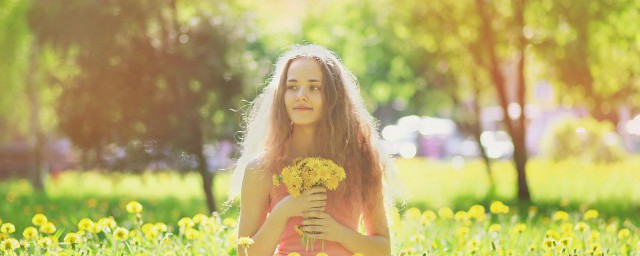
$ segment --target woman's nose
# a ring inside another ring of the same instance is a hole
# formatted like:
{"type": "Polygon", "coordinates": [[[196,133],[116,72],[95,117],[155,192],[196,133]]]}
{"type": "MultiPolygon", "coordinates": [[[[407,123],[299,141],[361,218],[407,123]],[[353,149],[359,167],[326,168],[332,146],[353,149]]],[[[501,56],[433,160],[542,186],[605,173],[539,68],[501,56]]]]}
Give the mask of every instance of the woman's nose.
{"type": "Polygon", "coordinates": [[[297,100],[304,101],[308,101],[307,95],[305,90],[302,88],[300,88],[297,93],[297,100]]]}

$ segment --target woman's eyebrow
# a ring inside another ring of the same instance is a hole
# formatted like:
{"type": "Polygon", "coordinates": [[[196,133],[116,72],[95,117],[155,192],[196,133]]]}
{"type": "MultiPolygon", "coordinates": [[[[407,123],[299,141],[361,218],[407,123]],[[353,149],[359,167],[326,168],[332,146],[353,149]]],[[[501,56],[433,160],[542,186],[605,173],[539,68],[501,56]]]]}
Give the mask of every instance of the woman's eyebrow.
{"type": "MultiPolygon", "coordinates": [[[[296,79],[288,79],[287,82],[298,82],[298,80],[296,79]]],[[[314,79],[310,79],[307,81],[312,82],[320,82],[320,80],[314,79]]]]}

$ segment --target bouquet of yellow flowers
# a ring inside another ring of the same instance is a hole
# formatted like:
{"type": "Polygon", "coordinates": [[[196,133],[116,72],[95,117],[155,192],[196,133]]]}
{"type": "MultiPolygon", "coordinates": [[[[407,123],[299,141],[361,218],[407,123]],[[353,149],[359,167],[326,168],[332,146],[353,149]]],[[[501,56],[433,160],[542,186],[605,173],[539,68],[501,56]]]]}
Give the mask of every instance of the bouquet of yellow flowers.
{"type": "MultiPolygon", "coordinates": [[[[323,187],[329,190],[336,190],[340,182],[346,178],[346,174],[343,167],[340,166],[328,159],[317,157],[309,157],[301,159],[295,159],[292,164],[283,168],[281,175],[275,175],[272,177],[274,186],[278,187],[281,182],[285,184],[289,194],[293,197],[297,197],[304,191],[317,186],[323,187]]],[[[305,243],[306,237],[300,226],[296,226],[296,230],[301,236],[302,243],[305,243]]],[[[314,241],[312,241],[312,251],[313,249],[314,241]]],[[[324,251],[324,239],[322,245],[324,251]]],[[[307,252],[308,250],[308,240],[307,242],[307,252]]]]}
{"type": "Polygon", "coordinates": [[[273,175],[273,182],[276,187],[282,182],[286,185],[288,192],[294,197],[299,196],[303,190],[304,191],[316,186],[326,187],[329,190],[336,190],[340,182],[346,178],[344,168],[338,165],[331,160],[318,157],[308,157],[306,158],[294,160],[293,164],[285,167],[282,171],[281,175],[273,175]]]}

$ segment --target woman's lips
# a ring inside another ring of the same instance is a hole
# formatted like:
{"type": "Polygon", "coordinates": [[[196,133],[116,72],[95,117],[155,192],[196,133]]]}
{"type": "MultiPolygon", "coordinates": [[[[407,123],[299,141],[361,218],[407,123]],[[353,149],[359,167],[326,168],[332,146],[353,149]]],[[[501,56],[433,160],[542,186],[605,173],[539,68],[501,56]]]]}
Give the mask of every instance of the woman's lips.
{"type": "Polygon", "coordinates": [[[303,111],[309,111],[313,110],[313,108],[307,107],[294,107],[294,110],[303,111]]]}

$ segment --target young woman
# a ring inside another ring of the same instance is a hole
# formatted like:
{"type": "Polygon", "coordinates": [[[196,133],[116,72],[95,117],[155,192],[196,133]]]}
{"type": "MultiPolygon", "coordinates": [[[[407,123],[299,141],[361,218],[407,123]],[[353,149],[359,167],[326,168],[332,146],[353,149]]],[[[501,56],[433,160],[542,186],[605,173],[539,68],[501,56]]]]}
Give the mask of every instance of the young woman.
{"type": "MultiPolygon", "coordinates": [[[[388,157],[383,151],[373,117],[367,112],[355,78],[331,51],[316,45],[294,46],[280,57],[268,85],[252,104],[245,118],[246,129],[241,146],[242,153],[234,173],[231,198],[240,194],[240,212],[238,237],[250,237],[256,242],[247,249],[250,256],[271,255],[285,255],[295,251],[303,255],[315,255],[320,252],[319,240],[324,239],[324,252],[330,255],[351,255],[361,253],[368,256],[379,255],[390,255],[390,237],[385,208],[389,208],[393,201],[389,183],[396,176],[388,157]],[[320,188],[311,189],[294,198],[286,190],[285,186],[274,186],[271,178],[295,159],[316,156],[330,159],[345,168],[346,177],[335,192],[320,188]],[[299,234],[295,229],[298,224],[309,239],[316,239],[315,250],[307,252],[299,234]],[[363,224],[367,234],[358,233],[360,220],[363,224]]],[[[239,247],[238,253],[244,256],[244,249],[239,247]]]]}

